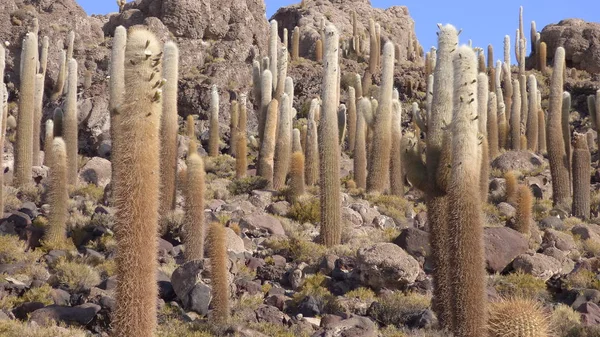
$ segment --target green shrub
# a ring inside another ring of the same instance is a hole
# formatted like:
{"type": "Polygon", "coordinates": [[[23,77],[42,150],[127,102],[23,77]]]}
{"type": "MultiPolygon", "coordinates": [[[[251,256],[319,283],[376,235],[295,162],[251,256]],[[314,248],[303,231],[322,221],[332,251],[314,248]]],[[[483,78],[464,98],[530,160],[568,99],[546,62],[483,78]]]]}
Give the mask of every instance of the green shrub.
{"type": "Polygon", "coordinates": [[[259,176],[249,176],[247,177],[233,180],[233,182],[228,185],[229,192],[234,195],[247,194],[255,190],[259,190],[263,189],[268,185],[268,181],[264,178],[259,176]]]}
{"type": "Polygon", "coordinates": [[[553,312],[551,316],[551,326],[554,333],[558,336],[563,336],[567,335],[569,331],[578,326],[581,320],[580,313],[574,311],[570,306],[564,304],[560,304],[555,307],[553,312]]]}
{"type": "Polygon", "coordinates": [[[60,258],[52,268],[55,276],[57,285],[63,285],[74,291],[80,291],[88,289],[99,284],[101,280],[99,273],[92,267],[86,264],[73,261],[68,261],[64,258],[60,258]]]}
{"type": "Polygon", "coordinates": [[[96,203],[100,203],[104,196],[104,188],[98,186],[94,184],[88,184],[77,187],[71,194],[71,197],[81,196],[88,200],[94,201],[96,203]]]}
{"type": "Polygon", "coordinates": [[[513,297],[521,297],[535,299],[544,299],[548,298],[548,294],[545,282],[531,275],[520,272],[504,275],[500,275],[495,277],[492,282],[494,287],[501,296],[506,298],[513,297]]]}
{"type": "Polygon", "coordinates": [[[309,195],[308,197],[302,197],[297,201],[293,203],[288,212],[287,216],[292,219],[300,223],[307,223],[316,224],[320,222],[320,199],[309,195]]]}

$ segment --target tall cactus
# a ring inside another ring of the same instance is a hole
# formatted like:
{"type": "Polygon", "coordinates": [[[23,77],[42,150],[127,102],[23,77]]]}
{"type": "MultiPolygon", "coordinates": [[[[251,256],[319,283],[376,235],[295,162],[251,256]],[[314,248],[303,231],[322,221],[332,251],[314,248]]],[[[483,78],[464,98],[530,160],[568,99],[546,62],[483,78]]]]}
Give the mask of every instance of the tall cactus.
{"type": "Polygon", "coordinates": [[[227,235],[225,231],[225,227],[217,222],[211,223],[209,236],[210,248],[209,252],[211,271],[211,283],[213,291],[213,297],[211,301],[213,309],[213,319],[218,322],[226,322],[229,318],[230,313],[229,300],[229,277],[227,251],[227,235]]]}
{"type": "Polygon", "coordinates": [[[551,79],[550,89],[548,119],[547,124],[547,137],[548,155],[552,180],[553,198],[553,204],[568,207],[570,196],[570,189],[568,161],[566,153],[564,139],[562,136],[563,132],[561,112],[563,103],[563,71],[565,56],[565,50],[561,47],[557,47],[554,59],[554,67],[551,79]]]}
{"type": "Polygon", "coordinates": [[[357,117],[356,104],[357,100],[356,99],[356,92],[354,87],[350,86],[348,89],[348,105],[347,103],[348,109],[347,123],[348,129],[348,149],[350,153],[354,152],[356,132],[357,117]]]}
{"type": "MultiPolygon", "coordinates": [[[[272,81],[271,86],[272,86],[271,90],[275,90],[278,82],[278,55],[279,49],[278,22],[275,20],[271,20],[270,23],[269,37],[268,52],[270,63],[269,69],[272,75],[272,81]]],[[[266,104],[270,104],[267,101],[266,104]]]]}
{"type": "Polygon", "coordinates": [[[354,157],[354,180],[358,188],[366,189],[367,171],[367,152],[366,145],[367,129],[368,127],[365,120],[365,114],[368,114],[371,109],[371,103],[368,98],[362,97],[359,101],[358,111],[357,116],[356,139],[354,157]]]}
{"type": "Polygon", "coordinates": [[[485,335],[486,322],[485,307],[487,301],[483,238],[483,224],[481,199],[479,195],[480,170],[477,149],[478,144],[477,101],[472,97],[477,88],[476,58],[472,48],[465,46],[460,46],[454,58],[454,85],[452,131],[452,154],[451,181],[448,188],[449,230],[453,234],[450,243],[452,274],[452,295],[453,331],[455,336],[468,337],[479,337],[485,335]]]}
{"type": "Polygon", "coordinates": [[[337,111],[338,103],[337,99],[338,73],[340,69],[338,61],[339,36],[336,28],[328,24],[325,28],[324,63],[322,87],[322,112],[318,127],[320,172],[319,173],[320,199],[320,232],[322,241],[328,248],[341,243],[341,195],[339,179],[340,165],[339,160],[340,154],[339,139],[337,127],[337,111]]]}
{"type": "MultiPolygon", "coordinates": [[[[127,30],[122,25],[115,28],[111,56],[109,77],[109,108],[110,118],[111,154],[111,158],[115,158],[116,152],[120,147],[116,144],[118,140],[116,127],[120,124],[118,120],[120,116],[119,110],[123,104],[125,89],[124,75],[125,59],[125,52],[127,40],[127,30]]],[[[115,182],[115,170],[112,170],[111,176],[111,180],[115,182]]]]}
{"type": "Polygon", "coordinates": [[[514,150],[520,150],[521,134],[521,94],[519,81],[515,79],[512,83],[513,92],[510,123],[511,133],[511,148],[514,150]]]}
{"type": "Polygon", "coordinates": [[[402,171],[401,152],[402,126],[401,127],[402,115],[402,109],[400,101],[397,99],[392,100],[392,111],[391,134],[392,141],[391,148],[390,173],[390,182],[391,194],[399,196],[404,196],[404,179],[402,171]]]}
{"type": "Polygon", "coordinates": [[[67,73],[67,64],[66,51],[61,49],[60,58],[60,64],[57,82],[51,97],[51,100],[54,101],[58,100],[63,94],[67,73]]]}
{"type": "Polygon", "coordinates": [[[569,169],[569,175],[571,168],[571,158],[572,154],[571,145],[571,136],[569,124],[569,117],[571,105],[571,94],[565,91],[562,95],[563,95],[561,115],[562,136],[564,140],[565,148],[567,162],[567,166],[569,169]]]}
{"type": "Polygon", "coordinates": [[[374,122],[374,126],[373,147],[378,150],[371,152],[370,160],[369,173],[367,177],[367,189],[371,192],[383,193],[389,180],[390,154],[392,142],[391,137],[392,107],[393,77],[395,56],[394,58],[394,47],[393,43],[388,41],[384,46],[383,57],[382,82],[379,92],[378,107],[374,122]]]}
{"type": "Polygon", "coordinates": [[[260,107],[258,119],[258,136],[262,142],[265,125],[266,117],[268,111],[268,107],[272,99],[272,89],[273,75],[270,70],[266,69],[262,74],[261,79],[261,94],[260,107]]]}
{"type": "Polygon", "coordinates": [[[77,101],[77,79],[78,67],[76,59],[69,59],[68,64],[68,76],[66,100],[64,114],[63,125],[64,135],[63,135],[67,148],[68,183],[73,186],[77,184],[78,161],[78,124],[77,101]]]}
{"type": "Polygon", "coordinates": [[[538,146],[540,154],[547,154],[546,123],[546,117],[544,112],[541,106],[541,93],[538,89],[537,94],[537,100],[538,122],[538,146]]]}
{"type": "Polygon", "coordinates": [[[528,107],[529,109],[527,123],[527,133],[528,149],[534,152],[538,152],[538,129],[538,119],[537,88],[537,81],[534,75],[529,75],[528,79],[527,84],[529,91],[528,99],[529,99],[528,107]]]}
{"type": "Polygon", "coordinates": [[[591,157],[586,138],[584,134],[575,133],[574,138],[574,145],[572,169],[573,195],[572,215],[584,220],[590,218],[590,194],[591,188],[590,184],[591,168],[591,157]]]}
{"type": "Polygon", "coordinates": [[[229,147],[230,147],[229,151],[232,156],[236,158],[237,148],[237,139],[239,132],[238,126],[239,120],[239,104],[237,100],[233,100],[230,104],[230,132],[229,147]]]}
{"type": "Polygon", "coordinates": [[[279,114],[276,139],[273,169],[273,188],[277,190],[284,188],[290,164],[292,149],[292,117],[290,108],[288,95],[284,92],[281,98],[279,109],[279,114]]]}
{"type": "Polygon", "coordinates": [[[376,30],[375,26],[375,22],[371,17],[369,20],[369,33],[370,45],[369,66],[369,70],[372,74],[376,73],[378,64],[377,57],[378,47],[376,30]]]}
{"type": "Polygon", "coordinates": [[[262,94],[261,95],[262,81],[262,77],[261,66],[259,60],[254,60],[252,65],[253,77],[253,84],[252,93],[254,100],[254,101],[258,106],[262,106],[260,105],[262,94]]]}
{"type": "Polygon", "coordinates": [[[52,119],[48,119],[45,124],[44,151],[44,164],[49,167],[50,167],[52,160],[52,151],[54,135],[54,123],[52,119]]]}
{"type": "MultiPolygon", "coordinates": [[[[519,87],[521,94],[521,116],[520,121],[521,125],[521,139],[527,141],[526,135],[527,133],[528,114],[529,110],[528,104],[527,83],[527,78],[525,74],[521,74],[523,75],[519,75],[519,87]]],[[[521,143],[521,150],[527,150],[527,144],[521,143]]]]}
{"type": "Polygon", "coordinates": [[[318,139],[317,120],[319,105],[319,100],[316,98],[311,100],[307,124],[307,132],[306,145],[304,150],[305,152],[305,181],[308,186],[312,186],[316,184],[318,179],[319,173],[318,139]]]}
{"type": "Polygon", "coordinates": [[[34,99],[35,101],[33,127],[32,160],[32,166],[41,166],[40,151],[40,144],[42,113],[43,104],[44,82],[44,78],[42,73],[37,73],[35,80],[35,90],[34,99]]]}
{"type": "Polygon", "coordinates": [[[287,48],[281,47],[279,51],[277,70],[276,82],[276,89],[274,98],[281,102],[281,97],[284,92],[285,87],[285,83],[287,75],[288,59],[288,53],[287,48]]]}
{"type": "MultiPolygon", "coordinates": [[[[188,155],[187,161],[186,182],[184,191],[185,195],[185,209],[184,234],[183,239],[185,246],[184,256],[186,261],[199,260],[203,259],[204,255],[204,237],[205,239],[204,217],[205,173],[203,159],[194,151],[188,155]]],[[[195,144],[195,140],[189,141],[195,144]]]]}
{"type": "Polygon", "coordinates": [[[545,42],[541,42],[540,45],[539,50],[540,50],[538,63],[539,61],[539,70],[542,74],[546,74],[547,58],[547,46],[545,42]]]}
{"type": "Polygon", "coordinates": [[[480,183],[481,197],[484,203],[487,201],[489,186],[489,170],[490,166],[489,159],[489,146],[487,136],[488,104],[487,106],[489,91],[488,77],[484,72],[480,72],[477,76],[477,93],[478,109],[477,113],[478,119],[478,129],[480,134],[482,135],[481,140],[481,160],[480,183]]]}
{"type": "Polygon", "coordinates": [[[216,85],[211,86],[210,100],[210,104],[209,139],[208,152],[209,156],[216,157],[219,153],[219,97],[216,85]]]}
{"type": "Polygon", "coordinates": [[[49,202],[51,210],[48,220],[48,228],[44,236],[44,245],[52,250],[64,246],[67,239],[67,231],[66,224],[68,217],[68,200],[69,198],[67,186],[67,178],[68,174],[67,165],[67,156],[66,145],[62,138],[58,137],[53,140],[52,149],[52,161],[49,176],[50,176],[49,193],[49,202]]]}
{"type": "Polygon", "coordinates": [[[161,159],[161,177],[160,210],[161,214],[175,209],[176,186],[177,164],[177,143],[178,121],[177,96],[178,96],[178,76],[179,50],[175,42],[170,41],[164,44],[163,69],[163,76],[166,81],[163,87],[163,102],[160,133],[161,135],[160,153],[161,159]]]}
{"type": "Polygon", "coordinates": [[[300,33],[300,29],[297,25],[293,31],[292,35],[292,39],[291,56],[292,60],[295,61],[299,60],[299,49],[300,33]]]}
{"type": "Polygon", "coordinates": [[[116,291],[116,306],[113,312],[113,334],[120,336],[155,336],[158,291],[156,282],[159,191],[159,155],[160,141],[159,136],[162,108],[160,83],[161,79],[161,47],[156,37],[150,31],[140,29],[130,29],[125,54],[125,95],[128,99],[121,108],[116,131],[118,149],[113,160],[115,173],[113,189],[116,210],[114,227],[118,250],[116,258],[118,281],[116,291]]]}
{"type": "Polygon", "coordinates": [[[290,175],[290,187],[291,191],[292,199],[295,200],[304,193],[304,155],[301,150],[299,151],[294,151],[291,156],[290,175]]]}
{"type": "Polygon", "coordinates": [[[236,137],[237,141],[236,148],[237,146],[236,155],[236,178],[240,179],[245,177],[247,173],[247,130],[246,132],[247,124],[247,112],[246,103],[247,95],[244,93],[240,95],[240,112],[238,118],[238,136],[236,137]]]}
{"type": "Polygon", "coordinates": [[[530,233],[532,220],[532,216],[533,196],[530,188],[526,185],[521,185],[517,188],[516,195],[516,201],[515,230],[529,237],[530,233]]]}
{"type": "MultiPolygon", "coordinates": [[[[494,159],[498,156],[499,150],[499,136],[498,129],[497,106],[497,98],[495,92],[490,92],[489,94],[487,107],[488,111],[487,129],[487,137],[489,152],[489,157],[492,161],[494,159]]],[[[479,102],[478,104],[483,104],[483,102],[479,102]]]]}
{"type": "Polygon", "coordinates": [[[273,186],[273,177],[274,155],[276,143],[277,122],[278,118],[279,103],[275,98],[270,102],[265,120],[265,124],[263,138],[265,139],[261,139],[261,145],[259,153],[257,171],[257,175],[258,175],[266,179],[268,183],[267,187],[272,188],[273,186]]]}
{"type": "Polygon", "coordinates": [[[32,181],[32,163],[33,141],[33,124],[35,104],[34,97],[35,93],[38,51],[37,40],[37,36],[32,33],[27,33],[22,44],[21,60],[22,64],[20,76],[19,101],[18,104],[19,113],[17,126],[14,169],[15,177],[14,183],[16,187],[20,187],[32,181]]]}

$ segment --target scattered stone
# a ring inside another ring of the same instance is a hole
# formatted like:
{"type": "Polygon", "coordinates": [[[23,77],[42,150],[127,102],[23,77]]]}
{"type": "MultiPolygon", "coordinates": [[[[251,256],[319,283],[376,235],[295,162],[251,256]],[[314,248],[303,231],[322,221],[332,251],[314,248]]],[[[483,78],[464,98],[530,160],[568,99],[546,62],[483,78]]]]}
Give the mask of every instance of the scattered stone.
{"type": "Polygon", "coordinates": [[[543,280],[546,281],[556,274],[570,272],[570,270],[563,270],[561,262],[552,257],[537,253],[533,254],[534,255],[524,254],[519,255],[512,263],[514,269],[534,276],[543,280]]]}
{"type": "Polygon", "coordinates": [[[528,249],[528,242],[522,234],[508,227],[489,227],[484,229],[484,242],[486,262],[486,268],[493,273],[501,273],[518,255],[525,253],[528,249]]]}
{"type": "Polygon", "coordinates": [[[421,271],[419,264],[413,257],[409,255],[400,247],[392,243],[377,243],[369,247],[359,249],[357,255],[357,268],[360,272],[360,278],[363,284],[370,286],[377,290],[382,288],[393,289],[402,289],[411,284],[414,283],[421,271]]]}
{"type": "Polygon", "coordinates": [[[285,232],[282,226],[280,221],[276,218],[270,215],[266,214],[256,214],[243,217],[240,222],[240,226],[243,228],[247,228],[253,230],[259,230],[264,231],[271,235],[285,236],[285,232]]]}
{"type": "Polygon", "coordinates": [[[36,310],[31,315],[30,320],[41,325],[46,325],[51,324],[52,321],[67,323],[76,323],[81,325],[85,325],[91,322],[92,320],[101,309],[99,305],[91,303],[87,303],[73,307],[52,305],[36,310]]]}

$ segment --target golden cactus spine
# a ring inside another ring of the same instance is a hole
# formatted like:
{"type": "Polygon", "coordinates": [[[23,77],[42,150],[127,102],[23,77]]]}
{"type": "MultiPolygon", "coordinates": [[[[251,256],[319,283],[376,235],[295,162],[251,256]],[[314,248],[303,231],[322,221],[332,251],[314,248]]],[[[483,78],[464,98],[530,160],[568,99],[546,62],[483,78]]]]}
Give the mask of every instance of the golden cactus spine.
{"type": "Polygon", "coordinates": [[[284,188],[290,164],[292,149],[292,118],[288,95],[284,92],[281,98],[281,103],[279,107],[279,117],[277,120],[277,134],[275,144],[275,148],[273,168],[273,188],[277,190],[284,188]]]}
{"type": "Polygon", "coordinates": [[[268,182],[267,188],[273,188],[273,175],[274,155],[276,143],[276,136],[278,115],[279,103],[275,98],[270,103],[267,112],[263,137],[261,140],[261,144],[259,153],[257,171],[257,175],[265,178],[268,182]]]}
{"type": "Polygon", "coordinates": [[[68,88],[66,95],[66,99],[63,122],[63,135],[67,148],[68,183],[71,185],[76,185],[77,181],[78,163],[78,124],[77,101],[77,71],[78,67],[76,59],[69,59],[68,64],[68,80],[67,84],[68,88]]]}
{"type": "Polygon", "coordinates": [[[454,86],[452,130],[452,163],[448,197],[449,221],[449,231],[454,234],[449,244],[451,253],[450,262],[453,267],[451,296],[452,300],[453,326],[452,330],[456,336],[469,337],[479,337],[485,335],[486,318],[485,307],[487,302],[486,293],[486,280],[483,239],[483,224],[481,199],[479,195],[480,167],[478,156],[478,143],[477,100],[472,97],[477,89],[476,57],[471,47],[462,46],[457,49],[453,62],[454,68],[454,86]]]}
{"type": "Polygon", "coordinates": [[[509,171],[504,174],[505,183],[505,192],[506,200],[509,204],[516,205],[517,197],[517,191],[518,185],[517,176],[517,172],[513,171],[509,171]]]}
{"type": "Polygon", "coordinates": [[[37,40],[37,36],[32,33],[27,33],[22,43],[21,60],[22,64],[20,76],[20,83],[18,108],[19,112],[16,136],[14,170],[14,183],[16,187],[20,187],[32,181],[33,126],[35,103],[34,98],[35,94],[38,51],[37,40]]]}
{"type": "Polygon", "coordinates": [[[591,186],[590,182],[591,172],[591,157],[586,138],[584,134],[575,133],[574,138],[574,146],[572,168],[573,197],[572,212],[573,216],[577,217],[584,220],[589,219],[590,215],[590,196],[591,186]]]}
{"type": "Polygon", "coordinates": [[[113,189],[116,210],[114,227],[118,250],[116,261],[119,278],[116,290],[116,305],[113,315],[113,334],[120,336],[142,337],[155,336],[158,292],[156,280],[159,191],[159,134],[162,109],[160,81],[162,77],[161,73],[160,44],[154,34],[144,29],[134,29],[129,31],[125,54],[125,95],[128,99],[119,110],[120,114],[115,134],[118,138],[116,144],[119,148],[114,153],[114,161],[115,179],[113,189]]]}
{"type": "Polygon", "coordinates": [[[240,95],[240,104],[238,120],[238,134],[236,138],[236,178],[240,179],[245,177],[247,173],[247,135],[246,131],[247,125],[247,114],[246,101],[247,97],[245,93],[240,95]]]}
{"type": "Polygon", "coordinates": [[[311,102],[307,123],[307,131],[305,151],[305,181],[308,186],[312,186],[316,184],[319,176],[319,157],[317,121],[317,117],[320,103],[318,99],[314,98],[311,102]]]}
{"type": "Polygon", "coordinates": [[[537,91],[537,81],[534,75],[529,75],[527,83],[527,87],[529,88],[529,92],[528,99],[529,99],[528,106],[527,131],[526,136],[527,134],[528,149],[534,152],[538,152],[538,141],[539,137],[538,132],[539,131],[538,122],[539,117],[538,114],[537,91]]]}
{"type": "Polygon", "coordinates": [[[522,298],[515,298],[504,300],[492,304],[490,310],[490,317],[488,323],[488,336],[493,337],[546,337],[552,335],[549,318],[540,304],[534,300],[522,298]]]}
{"type": "Polygon", "coordinates": [[[184,240],[185,248],[184,256],[186,261],[199,260],[204,258],[204,240],[205,236],[204,221],[205,174],[203,160],[197,153],[191,153],[187,159],[186,183],[184,191],[185,193],[185,216],[183,242],[184,240]]]}
{"type": "Polygon", "coordinates": [[[336,245],[341,242],[341,196],[339,174],[339,159],[340,155],[339,138],[337,126],[337,109],[338,105],[337,94],[339,65],[338,60],[339,36],[336,28],[328,24],[325,28],[324,63],[322,89],[322,113],[320,117],[318,128],[319,148],[319,160],[320,166],[319,175],[320,197],[320,231],[322,243],[329,247],[336,245]]]}
{"type": "Polygon", "coordinates": [[[160,152],[161,160],[161,175],[160,212],[163,214],[175,208],[177,164],[177,147],[178,119],[177,99],[178,91],[178,74],[179,50],[175,42],[170,41],[164,44],[163,69],[163,76],[165,81],[163,89],[161,124],[160,134],[161,134],[160,152]]]}
{"type": "Polygon", "coordinates": [[[570,189],[568,161],[566,151],[563,135],[562,119],[563,93],[563,71],[565,56],[564,48],[558,47],[555,54],[554,62],[554,67],[551,79],[550,89],[548,119],[547,124],[547,139],[548,155],[552,179],[553,199],[553,204],[556,205],[568,206],[570,198],[570,189]]]}
{"type": "Polygon", "coordinates": [[[227,235],[224,226],[217,222],[210,224],[209,240],[210,248],[209,252],[211,271],[211,281],[213,297],[211,301],[213,309],[212,318],[218,322],[226,322],[229,318],[230,313],[229,296],[229,276],[227,250],[227,235]]]}
{"type": "Polygon", "coordinates": [[[379,92],[378,109],[375,117],[373,129],[375,130],[373,138],[373,148],[378,150],[371,152],[370,160],[369,173],[367,177],[367,191],[383,193],[389,180],[390,154],[392,143],[391,135],[392,109],[393,76],[395,59],[394,54],[394,44],[388,41],[384,46],[383,57],[382,82],[379,92]]]}
{"type": "Polygon", "coordinates": [[[516,204],[515,229],[526,236],[530,236],[530,230],[533,219],[532,215],[533,197],[532,193],[530,189],[527,185],[521,185],[517,188],[516,195],[516,204]]]}
{"type": "Polygon", "coordinates": [[[51,249],[63,246],[67,239],[66,224],[68,217],[68,201],[69,197],[67,187],[67,178],[68,174],[67,163],[67,156],[66,145],[62,138],[58,137],[53,140],[52,146],[53,158],[49,174],[50,178],[49,191],[49,202],[51,210],[48,220],[48,227],[44,236],[44,245],[51,249]]]}
{"type": "Polygon", "coordinates": [[[209,137],[208,152],[209,156],[216,157],[219,153],[219,96],[218,91],[216,85],[211,86],[210,101],[210,106],[209,137]]]}

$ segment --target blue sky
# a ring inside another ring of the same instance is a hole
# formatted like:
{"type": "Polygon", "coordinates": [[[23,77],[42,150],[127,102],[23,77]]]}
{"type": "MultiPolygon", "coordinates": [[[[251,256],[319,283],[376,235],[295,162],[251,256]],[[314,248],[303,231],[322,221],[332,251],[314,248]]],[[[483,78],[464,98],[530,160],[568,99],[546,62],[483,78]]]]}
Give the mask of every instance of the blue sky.
{"type": "MultiPolygon", "coordinates": [[[[556,23],[562,19],[571,18],[579,18],[589,21],[599,21],[600,1],[596,0],[581,0],[567,1],[549,0],[541,1],[523,0],[519,1],[511,0],[506,0],[483,5],[482,0],[460,0],[456,1],[436,0],[370,0],[374,7],[386,8],[395,5],[403,5],[407,6],[412,17],[415,21],[417,37],[425,50],[437,44],[436,39],[437,23],[450,23],[463,30],[460,36],[461,43],[467,43],[468,39],[472,40],[474,46],[480,46],[487,50],[487,45],[491,43],[494,47],[495,60],[502,57],[503,37],[508,34],[511,38],[511,45],[514,49],[514,41],[515,31],[518,27],[518,20],[519,6],[524,5],[524,23],[527,40],[529,40],[530,21],[536,21],[538,32],[548,23],[556,23]]],[[[117,10],[116,0],[76,0],[89,14],[104,14],[117,10]]],[[[280,7],[300,2],[298,0],[266,0],[267,8],[267,17],[269,17],[280,7]]],[[[514,50],[511,54],[514,59],[514,50]]]]}

